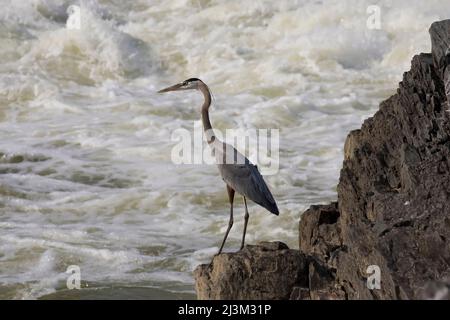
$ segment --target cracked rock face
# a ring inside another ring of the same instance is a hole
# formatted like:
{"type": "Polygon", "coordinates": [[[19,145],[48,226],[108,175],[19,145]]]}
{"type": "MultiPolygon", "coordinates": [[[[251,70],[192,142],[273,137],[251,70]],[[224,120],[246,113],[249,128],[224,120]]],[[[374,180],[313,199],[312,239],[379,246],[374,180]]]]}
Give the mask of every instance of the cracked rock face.
{"type": "MultiPolygon", "coordinates": [[[[335,248],[335,260],[330,265],[337,269],[337,282],[342,285],[350,298],[380,298],[384,299],[419,298],[428,283],[449,277],[450,246],[450,115],[447,111],[447,99],[445,91],[444,75],[448,65],[446,43],[450,42],[450,20],[432,24],[430,31],[433,47],[433,54],[421,54],[413,58],[411,70],[405,74],[396,94],[381,104],[380,109],[373,117],[365,121],[361,129],[351,132],[346,143],[347,147],[338,187],[339,221],[341,248],[335,248]],[[378,265],[381,270],[381,290],[368,290],[364,279],[368,265],[378,265]]],[[[322,246],[329,241],[324,239],[316,246],[322,246]]],[[[323,255],[325,262],[331,260],[323,255]]]]}
{"type": "Polygon", "coordinates": [[[338,186],[338,202],[321,206],[313,206],[302,215],[299,230],[299,251],[287,249],[278,244],[268,251],[267,245],[248,247],[239,253],[220,255],[214,258],[212,269],[202,266],[195,271],[198,298],[211,299],[450,299],[450,117],[448,96],[450,91],[450,20],[433,23],[430,29],[432,53],[416,55],[412,61],[411,70],[405,73],[396,94],[380,104],[380,108],[372,118],[367,119],[359,130],[352,131],[348,136],[344,148],[345,156],[338,186]],[[378,266],[381,280],[379,289],[368,289],[368,266],[378,266]]]}
{"type": "Polygon", "coordinates": [[[220,300],[272,300],[299,299],[303,300],[318,299],[345,299],[345,292],[335,285],[335,276],[333,272],[314,257],[305,255],[298,250],[289,249],[283,242],[263,242],[255,246],[246,245],[242,251],[234,253],[223,253],[214,257],[211,265],[206,264],[198,266],[194,272],[196,283],[197,298],[201,300],[207,299],[220,300]]]}
{"type": "Polygon", "coordinates": [[[297,250],[290,249],[284,244],[280,242],[267,242],[254,246],[246,245],[243,250],[236,253],[223,253],[214,257],[211,265],[199,265],[194,272],[198,299],[251,299],[272,300],[289,299],[294,287],[307,287],[307,272],[308,265],[306,257],[297,250]]]}

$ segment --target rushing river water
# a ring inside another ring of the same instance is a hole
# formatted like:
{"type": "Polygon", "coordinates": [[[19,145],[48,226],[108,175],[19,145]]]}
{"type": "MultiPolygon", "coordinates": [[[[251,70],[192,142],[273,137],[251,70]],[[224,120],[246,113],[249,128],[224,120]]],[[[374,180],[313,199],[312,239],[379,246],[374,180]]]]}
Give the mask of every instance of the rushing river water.
{"type": "MultiPolygon", "coordinates": [[[[278,203],[281,216],[277,217],[251,203],[247,242],[280,240],[297,249],[298,223],[301,213],[312,204],[323,203],[336,199],[336,186],[343,157],[343,144],[348,131],[360,127],[363,120],[375,112],[380,101],[392,94],[415,53],[430,51],[428,28],[433,21],[450,17],[448,1],[318,1],[292,0],[268,1],[148,0],[124,1],[0,0],[0,231],[0,298],[194,298],[192,270],[200,263],[209,261],[217,250],[227,225],[228,203],[225,187],[214,165],[177,165],[172,162],[171,153],[177,142],[172,139],[173,131],[182,128],[192,131],[200,116],[201,96],[197,93],[155,94],[158,89],[191,77],[202,78],[214,92],[215,103],[211,109],[212,124],[217,128],[280,129],[279,171],[265,178],[278,203]],[[82,290],[67,290],[67,270],[70,265],[80,266],[82,290]],[[68,5],[80,6],[80,29],[66,27],[68,5]],[[369,5],[379,5],[381,29],[367,27],[374,12],[369,5]]],[[[238,250],[243,225],[243,207],[241,197],[236,197],[235,222],[225,250],[238,250]]]]}

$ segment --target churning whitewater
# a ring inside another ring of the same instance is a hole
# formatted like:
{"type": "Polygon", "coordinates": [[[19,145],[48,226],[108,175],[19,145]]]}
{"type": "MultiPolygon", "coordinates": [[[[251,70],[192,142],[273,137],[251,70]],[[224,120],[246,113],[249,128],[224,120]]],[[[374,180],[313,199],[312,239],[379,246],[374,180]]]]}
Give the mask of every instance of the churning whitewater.
{"type": "MultiPolygon", "coordinates": [[[[279,239],[296,249],[298,221],[302,212],[311,204],[327,202],[336,198],[335,190],[343,157],[343,144],[348,131],[359,127],[395,89],[415,52],[429,52],[428,27],[431,22],[450,15],[450,7],[443,1],[237,1],[191,0],[87,1],[41,0],[11,1],[0,0],[0,168],[0,298],[194,298],[192,271],[199,263],[207,262],[217,250],[226,228],[229,208],[225,187],[214,165],[172,163],[171,152],[177,142],[172,135],[178,129],[193,131],[200,118],[201,96],[195,93],[167,96],[157,95],[156,90],[191,77],[199,77],[207,83],[215,94],[215,103],[209,111],[214,128],[279,129],[279,172],[264,177],[278,203],[280,217],[269,215],[259,206],[249,202],[250,218],[246,243],[279,239]],[[67,267],[79,265],[82,290],[67,290],[67,267]],[[381,29],[367,28],[368,8],[374,2],[381,10],[381,29]],[[67,9],[72,4],[80,7],[80,28],[67,28],[67,9]]],[[[244,214],[242,198],[235,196],[235,222],[224,251],[239,248],[244,214]]]]}

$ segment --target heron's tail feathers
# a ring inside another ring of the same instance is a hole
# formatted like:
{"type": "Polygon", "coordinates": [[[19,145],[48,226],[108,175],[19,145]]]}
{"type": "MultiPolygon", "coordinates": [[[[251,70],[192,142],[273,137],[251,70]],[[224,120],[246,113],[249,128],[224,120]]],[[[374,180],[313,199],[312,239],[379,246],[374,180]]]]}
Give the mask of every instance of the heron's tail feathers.
{"type": "Polygon", "coordinates": [[[263,204],[259,204],[264,207],[266,209],[273,214],[277,215],[278,217],[279,213],[279,210],[275,201],[273,202],[269,202],[263,204]]]}

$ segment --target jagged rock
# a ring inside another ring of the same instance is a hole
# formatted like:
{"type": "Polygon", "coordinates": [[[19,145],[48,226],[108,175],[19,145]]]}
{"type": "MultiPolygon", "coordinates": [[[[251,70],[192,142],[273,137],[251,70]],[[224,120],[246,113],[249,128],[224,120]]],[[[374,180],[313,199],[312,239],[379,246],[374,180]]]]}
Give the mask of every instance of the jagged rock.
{"type": "Polygon", "coordinates": [[[321,261],[312,256],[305,255],[299,251],[290,249],[282,242],[263,242],[256,246],[247,246],[241,251],[234,253],[223,253],[214,257],[211,265],[199,265],[194,272],[198,299],[229,299],[250,300],[254,299],[271,300],[289,299],[294,300],[345,299],[345,292],[336,284],[334,271],[321,263],[321,261]]]}
{"type": "Polygon", "coordinates": [[[340,212],[338,211],[337,202],[324,206],[311,206],[308,210],[303,213],[299,231],[299,247],[301,251],[309,255],[315,256],[322,261],[327,261],[336,248],[340,248],[342,244],[342,240],[340,238],[340,229],[338,224],[340,212]]]}
{"type": "Polygon", "coordinates": [[[419,290],[418,293],[418,297],[425,300],[450,300],[450,278],[438,281],[434,281],[427,283],[427,285],[419,290]]]}
{"type": "Polygon", "coordinates": [[[272,300],[289,299],[294,287],[308,287],[308,259],[297,250],[290,249],[284,244],[280,242],[264,242],[256,246],[246,245],[242,251],[234,253],[223,253],[214,257],[211,265],[199,265],[194,272],[198,299],[253,299],[272,300]]]}
{"type": "Polygon", "coordinates": [[[433,62],[435,69],[441,71],[441,76],[445,68],[449,65],[450,51],[450,41],[449,43],[450,35],[450,30],[448,27],[450,24],[450,20],[444,20],[442,21],[435,22],[430,26],[430,31],[432,50],[433,62]]]}
{"type": "Polygon", "coordinates": [[[397,93],[380,105],[380,109],[373,117],[366,120],[361,129],[350,132],[345,145],[345,156],[338,187],[338,205],[312,207],[302,216],[300,224],[300,247],[306,254],[315,254],[330,268],[336,268],[336,285],[341,286],[349,299],[412,299],[421,297],[422,287],[449,276],[450,252],[449,240],[450,234],[450,122],[444,85],[444,72],[449,64],[446,51],[450,42],[450,19],[433,24],[430,30],[433,46],[433,54],[421,54],[413,58],[411,70],[405,74],[397,93]],[[381,268],[381,290],[369,290],[366,283],[367,269],[372,264],[381,268]],[[324,214],[338,218],[331,226],[319,222],[324,214]]]}
{"type": "Polygon", "coordinates": [[[335,269],[330,269],[320,263],[316,260],[312,259],[309,265],[309,284],[310,298],[313,300],[341,300],[346,298],[346,294],[342,287],[336,283],[335,269]]]}
{"type": "Polygon", "coordinates": [[[433,63],[436,70],[443,80],[445,90],[445,94],[447,98],[447,110],[450,110],[450,44],[447,39],[450,39],[450,29],[448,28],[449,20],[433,23],[430,29],[432,48],[433,63]]]}

